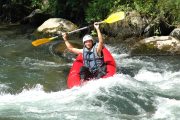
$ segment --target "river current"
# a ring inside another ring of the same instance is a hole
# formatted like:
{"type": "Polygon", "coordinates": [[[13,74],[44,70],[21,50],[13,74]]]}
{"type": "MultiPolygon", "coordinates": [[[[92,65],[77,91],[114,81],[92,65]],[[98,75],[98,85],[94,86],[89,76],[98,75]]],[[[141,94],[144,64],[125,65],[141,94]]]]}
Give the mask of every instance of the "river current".
{"type": "MultiPolygon", "coordinates": [[[[67,76],[74,59],[63,54],[57,55],[53,53],[53,43],[37,47],[33,47],[31,43],[33,39],[30,35],[32,31],[24,27],[17,25],[0,25],[0,120],[178,120],[180,117],[180,71],[180,56],[129,56],[123,46],[119,42],[115,45],[110,44],[106,44],[106,46],[112,54],[115,59],[117,66],[117,73],[112,77],[91,81],[80,87],[75,87],[71,89],[67,89],[66,82],[67,76]]],[[[60,39],[60,44],[64,44],[60,39]]]]}

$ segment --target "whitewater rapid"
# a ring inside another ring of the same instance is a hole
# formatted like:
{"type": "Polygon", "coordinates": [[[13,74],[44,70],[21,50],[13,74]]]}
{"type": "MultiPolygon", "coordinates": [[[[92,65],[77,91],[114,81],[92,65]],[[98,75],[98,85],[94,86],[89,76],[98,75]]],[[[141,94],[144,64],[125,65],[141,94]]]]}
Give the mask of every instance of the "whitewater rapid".
{"type": "Polygon", "coordinates": [[[34,47],[31,45],[32,39],[29,38],[29,33],[25,33],[16,25],[9,26],[5,25],[6,26],[0,26],[0,101],[0,120],[178,120],[180,117],[180,71],[179,56],[130,56],[122,44],[110,45],[106,45],[109,50],[115,59],[117,66],[117,73],[112,77],[96,80],[92,80],[81,86],[70,89],[67,89],[66,82],[67,77],[74,58],[71,56],[62,55],[58,56],[53,52],[53,47],[51,43],[38,47],[34,47]]]}
{"type": "MultiPolygon", "coordinates": [[[[71,89],[67,89],[55,92],[45,92],[43,86],[39,84],[30,89],[24,89],[21,93],[17,94],[3,94],[3,91],[0,95],[0,118],[25,119],[31,120],[35,119],[50,120],[81,120],[86,119],[90,120],[99,119],[103,119],[107,120],[112,119],[116,120],[119,119],[148,119],[157,120],[161,119],[174,120],[178,119],[180,116],[180,96],[179,92],[180,78],[180,71],[168,71],[165,69],[163,70],[155,66],[155,64],[149,60],[148,61],[135,58],[129,58],[128,55],[123,54],[119,56],[119,55],[114,54],[116,61],[121,60],[121,63],[117,64],[118,66],[129,67],[135,66],[138,64],[142,66],[133,76],[126,74],[121,73],[121,71],[112,77],[97,80],[93,80],[79,87],[75,87],[71,89]]],[[[4,90],[8,88],[8,84],[0,84],[0,90],[4,90]]],[[[44,63],[44,61],[38,65],[47,64],[48,67],[55,64],[44,63]]],[[[31,64],[31,67],[34,67],[34,64],[31,64]]],[[[163,67],[168,68],[167,65],[163,67]]]]}

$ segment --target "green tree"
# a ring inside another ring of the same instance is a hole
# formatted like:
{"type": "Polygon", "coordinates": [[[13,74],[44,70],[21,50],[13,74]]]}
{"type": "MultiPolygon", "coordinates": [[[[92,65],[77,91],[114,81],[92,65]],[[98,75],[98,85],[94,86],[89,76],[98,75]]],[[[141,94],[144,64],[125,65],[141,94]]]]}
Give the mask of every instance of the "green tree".
{"type": "Polygon", "coordinates": [[[174,1],[170,0],[159,0],[157,6],[157,7],[159,10],[159,15],[165,18],[169,21],[170,21],[170,23],[176,24],[180,24],[180,1],[178,0],[172,0],[174,1]]]}
{"type": "Polygon", "coordinates": [[[86,14],[85,13],[86,17],[86,21],[88,22],[100,20],[104,19],[109,13],[111,8],[113,7],[113,4],[114,0],[91,0],[93,1],[89,2],[87,9],[85,10],[86,14]]]}

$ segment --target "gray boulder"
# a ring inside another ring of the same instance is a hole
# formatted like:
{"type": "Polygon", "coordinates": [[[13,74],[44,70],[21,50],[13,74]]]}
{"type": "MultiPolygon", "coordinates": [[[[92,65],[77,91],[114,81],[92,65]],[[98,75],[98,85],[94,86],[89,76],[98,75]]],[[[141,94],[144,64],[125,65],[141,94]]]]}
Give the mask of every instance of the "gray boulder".
{"type": "Polygon", "coordinates": [[[173,37],[169,36],[153,36],[155,37],[151,37],[141,40],[138,42],[133,46],[132,47],[130,53],[132,55],[180,55],[180,41],[177,39],[173,37]]]}
{"type": "Polygon", "coordinates": [[[51,18],[49,19],[42,24],[42,25],[37,28],[37,32],[47,34],[61,34],[63,32],[67,32],[72,31],[78,28],[77,27],[74,23],[73,23],[67,20],[60,18],[51,18]]]}
{"type": "Polygon", "coordinates": [[[177,28],[173,30],[170,34],[170,36],[174,37],[180,40],[180,28],[177,28]]]}
{"type": "Polygon", "coordinates": [[[143,17],[136,11],[131,11],[133,12],[126,13],[125,19],[112,24],[110,24],[104,25],[103,29],[104,33],[108,35],[109,36],[118,38],[119,41],[119,39],[123,40],[127,38],[135,37],[136,36],[140,36],[144,29],[148,21],[148,19],[144,17],[143,17]]]}

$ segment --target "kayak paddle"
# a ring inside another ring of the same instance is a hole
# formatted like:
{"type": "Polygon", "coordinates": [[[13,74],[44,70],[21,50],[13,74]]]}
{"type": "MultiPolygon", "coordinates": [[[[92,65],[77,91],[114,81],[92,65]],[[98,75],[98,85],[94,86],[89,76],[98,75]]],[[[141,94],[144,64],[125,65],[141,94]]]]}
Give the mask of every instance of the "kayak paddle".
{"type": "MultiPolygon", "coordinates": [[[[33,47],[34,46],[38,46],[49,42],[59,37],[60,36],[53,36],[55,37],[46,38],[38,39],[32,42],[33,47]]],[[[71,34],[88,28],[92,25],[84,27],[71,31],[72,32],[67,32],[67,34],[71,34]]]]}
{"type": "MultiPolygon", "coordinates": [[[[118,12],[111,14],[108,18],[100,22],[98,22],[99,24],[104,23],[112,23],[116,22],[120,20],[123,20],[125,17],[125,13],[123,12],[118,12]]],[[[44,44],[53,40],[59,37],[60,36],[56,36],[54,37],[46,38],[38,39],[32,42],[33,47],[34,46],[38,46],[44,44]]],[[[88,26],[78,29],[75,30],[70,32],[67,32],[67,34],[71,34],[88,28],[92,25],[88,26]]]]}

